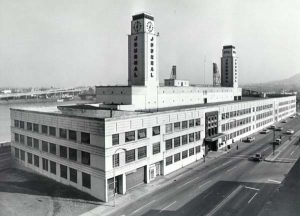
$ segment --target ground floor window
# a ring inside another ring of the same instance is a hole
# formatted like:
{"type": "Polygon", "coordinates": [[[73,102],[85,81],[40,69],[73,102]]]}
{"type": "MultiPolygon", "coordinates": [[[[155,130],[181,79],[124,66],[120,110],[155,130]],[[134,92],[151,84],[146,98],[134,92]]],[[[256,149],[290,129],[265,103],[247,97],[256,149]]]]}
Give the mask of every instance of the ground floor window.
{"type": "Polygon", "coordinates": [[[34,165],[37,167],[39,167],[39,157],[36,155],[34,155],[34,165]]]}
{"type": "Polygon", "coordinates": [[[51,173],[56,175],[56,163],[52,161],[50,161],[50,171],[51,173]]]}
{"type": "Polygon", "coordinates": [[[167,166],[173,163],[173,158],[174,157],[170,156],[166,158],[166,166],[167,166]]]}
{"type": "Polygon", "coordinates": [[[21,160],[24,161],[25,161],[25,151],[22,150],[20,151],[21,155],[21,160]]]}
{"type": "Polygon", "coordinates": [[[91,176],[89,174],[82,172],[82,186],[83,186],[87,188],[91,188],[91,176]]]}
{"type": "Polygon", "coordinates": [[[30,164],[32,164],[32,154],[28,152],[27,155],[27,162],[30,164]]]}
{"type": "Polygon", "coordinates": [[[180,159],[181,154],[179,153],[178,153],[174,155],[174,162],[180,161],[181,157],[180,159]]]}
{"type": "Polygon", "coordinates": [[[63,165],[60,165],[60,176],[63,178],[67,179],[67,167],[63,165]]]}
{"type": "Polygon", "coordinates": [[[48,160],[44,158],[42,158],[42,162],[43,170],[48,171],[48,160]]]}
{"type": "Polygon", "coordinates": [[[76,170],[72,168],[69,169],[70,175],[70,181],[75,182],[73,183],[77,183],[77,170],[76,170]]]}
{"type": "Polygon", "coordinates": [[[182,152],[182,159],[188,158],[187,157],[188,155],[188,151],[186,150],[182,152]]]}

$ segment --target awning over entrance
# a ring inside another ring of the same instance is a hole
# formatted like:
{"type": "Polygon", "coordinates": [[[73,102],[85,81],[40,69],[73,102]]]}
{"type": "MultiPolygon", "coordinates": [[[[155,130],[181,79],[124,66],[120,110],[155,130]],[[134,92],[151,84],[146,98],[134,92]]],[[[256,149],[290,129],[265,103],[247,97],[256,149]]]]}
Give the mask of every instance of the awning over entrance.
{"type": "Polygon", "coordinates": [[[205,141],[209,142],[213,142],[219,140],[217,139],[225,137],[225,134],[223,133],[219,133],[217,134],[216,134],[210,137],[205,138],[205,141]]]}

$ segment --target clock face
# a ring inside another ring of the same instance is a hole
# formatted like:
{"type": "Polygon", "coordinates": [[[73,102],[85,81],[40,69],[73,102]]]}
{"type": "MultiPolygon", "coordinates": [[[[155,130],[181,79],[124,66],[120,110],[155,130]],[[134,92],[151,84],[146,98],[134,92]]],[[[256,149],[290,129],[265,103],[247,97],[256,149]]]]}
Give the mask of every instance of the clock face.
{"type": "Polygon", "coordinates": [[[153,30],[153,26],[152,22],[149,21],[146,25],[146,28],[148,32],[152,32],[153,30]]]}
{"type": "Polygon", "coordinates": [[[139,32],[141,30],[142,26],[141,22],[137,21],[134,23],[134,24],[133,28],[135,32],[139,32]]]}

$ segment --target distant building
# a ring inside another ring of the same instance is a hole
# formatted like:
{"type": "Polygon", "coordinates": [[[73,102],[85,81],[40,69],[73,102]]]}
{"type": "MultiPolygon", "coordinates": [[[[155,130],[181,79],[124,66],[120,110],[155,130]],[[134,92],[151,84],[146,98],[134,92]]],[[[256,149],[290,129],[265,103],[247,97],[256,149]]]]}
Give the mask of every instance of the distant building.
{"type": "Polygon", "coordinates": [[[232,87],[237,88],[238,86],[238,68],[237,55],[235,47],[231,45],[227,46],[223,46],[221,62],[221,85],[224,87],[232,87]]]}
{"type": "Polygon", "coordinates": [[[12,92],[12,90],[7,89],[5,90],[0,91],[4,94],[11,94],[12,92]]]}
{"type": "Polygon", "coordinates": [[[96,86],[97,103],[93,104],[26,109],[11,109],[11,137],[12,155],[15,159],[16,164],[88,193],[104,201],[112,200],[114,185],[114,175],[116,180],[116,191],[121,194],[125,194],[127,190],[133,188],[137,185],[154,181],[157,176],[168,174],[200,159],[210,151],[217,151],[221,149],[227,149],[233,142],[260,130],[275,122],[294,114],[296,110],[296,100],[295,96],[275,98],[242,98],[242,90],[238,87],[236,54],[233,46],[223,48],[222,67],[222,87],[201,87],[177,84],[172,76],[173,84],[162,86],[158,85],[157,36],[154,26],[154,19],[151,15],[143,13],[132,16],[131,33],[129,39],[128,86],[96,86]],[[232,75],[225,79],[227,73],[232,75]]]}

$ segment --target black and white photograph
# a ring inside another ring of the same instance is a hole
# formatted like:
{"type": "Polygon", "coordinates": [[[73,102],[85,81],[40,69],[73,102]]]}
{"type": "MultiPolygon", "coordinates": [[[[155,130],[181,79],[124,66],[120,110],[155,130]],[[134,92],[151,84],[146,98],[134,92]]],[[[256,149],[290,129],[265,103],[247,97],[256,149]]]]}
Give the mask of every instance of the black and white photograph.
{"type": "Polygon", "coordinates": [[[300,1],[295,0],[57,0],[0,0],[0,216],[300,216],[300,114],[300,38],[300,1]]]}

